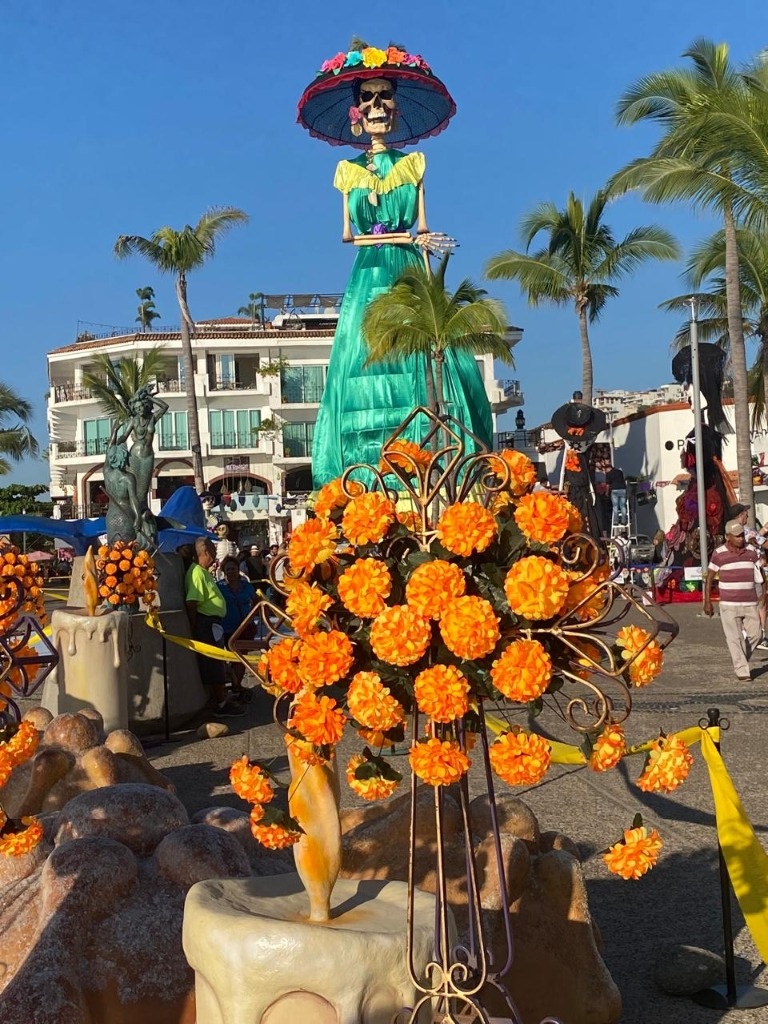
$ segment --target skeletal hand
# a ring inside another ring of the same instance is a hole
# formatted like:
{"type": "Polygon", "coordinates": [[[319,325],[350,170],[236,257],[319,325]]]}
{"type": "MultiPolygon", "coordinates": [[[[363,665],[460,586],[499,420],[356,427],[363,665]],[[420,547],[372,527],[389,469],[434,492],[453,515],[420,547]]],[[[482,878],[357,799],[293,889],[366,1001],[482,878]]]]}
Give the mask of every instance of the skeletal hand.
{"type": "Polygon", "coordinates": [[[433,255],[440,256],[447,254],[452,254],[455,249],[459,244],[456,239],[441,232],[427,232],[416,236],[415,244],[421,247],[433,255]]]}

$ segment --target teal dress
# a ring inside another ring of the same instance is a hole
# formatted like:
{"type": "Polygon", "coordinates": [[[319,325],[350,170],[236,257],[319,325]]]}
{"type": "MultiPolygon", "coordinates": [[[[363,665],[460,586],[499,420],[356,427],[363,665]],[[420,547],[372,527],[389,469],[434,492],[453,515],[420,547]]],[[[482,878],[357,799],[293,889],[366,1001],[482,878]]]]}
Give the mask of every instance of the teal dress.
{"type": "MultiPolygon", "coordinates": [[[[359,247],[345,293],[332,347],[326,383],[313,438],[313,483],[317,488],[340,476],[347,467],[361,463],[378,464],[383,444],[417,405],[427,405],[426,368],[424,356],[410,356],[401,360],[364,366],[368,353],[361,329],[365,309],[372,299],[389,290],[407,268],[424,265],[421,251],[414,245],[385,244],[359,247]]],[[[348,196],[350,217],[358,233],[401,232],[411,230],[418,216],[418,186],[425,170],[422,153],[404,154],[388,150],[374,155],[375,173],[367,169],[370,159],[365,154],[352,161],[341,161],[333,184],[348,196]],[[377,203],[370,202],[370,192],[376,192],[377,203]]],[[[472,353],[447,352],[444,367],[444,388],[447,411],[491,448],[492,436],[491,410],[478,366],[472,353]]],[[[419,442],[417,422],[408,436],[419,442]]],[[[475,446],[466,438],[468,451],[475,446]]]]}

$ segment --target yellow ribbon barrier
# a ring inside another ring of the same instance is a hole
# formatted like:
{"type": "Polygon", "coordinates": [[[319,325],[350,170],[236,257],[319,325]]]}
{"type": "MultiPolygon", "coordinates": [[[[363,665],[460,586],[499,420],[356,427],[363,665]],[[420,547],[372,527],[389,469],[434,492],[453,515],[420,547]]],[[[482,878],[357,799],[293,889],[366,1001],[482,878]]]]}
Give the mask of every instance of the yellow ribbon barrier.
{"type": "MultiPolygon", "coordinates": [[[[158,616],[150,613],[145,618],[146,625],[160,633],[166,640],[203,656],[217,660],[236,663],[240,661],[237,655],[220,647],[172,634],[167,633],[158,616]]],[[[261,652],[257,652],[257,656],[246,656],[246,660],[256,663],[261,656],[261,652]]]]}

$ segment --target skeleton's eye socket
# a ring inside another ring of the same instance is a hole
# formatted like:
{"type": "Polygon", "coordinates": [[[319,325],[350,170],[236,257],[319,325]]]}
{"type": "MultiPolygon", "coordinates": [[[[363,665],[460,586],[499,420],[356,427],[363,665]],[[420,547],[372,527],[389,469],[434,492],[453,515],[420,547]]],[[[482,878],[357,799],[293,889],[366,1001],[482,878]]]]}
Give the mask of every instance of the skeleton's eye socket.
{"type": "Polygon", "coordinates": [[[378,92],[373,92],[366,89],[361,89],[360,96],[362,102],[372,102],[377,95],[383,100],[392,100],[394,96],[392,89],[385,89],[378,92]]]}

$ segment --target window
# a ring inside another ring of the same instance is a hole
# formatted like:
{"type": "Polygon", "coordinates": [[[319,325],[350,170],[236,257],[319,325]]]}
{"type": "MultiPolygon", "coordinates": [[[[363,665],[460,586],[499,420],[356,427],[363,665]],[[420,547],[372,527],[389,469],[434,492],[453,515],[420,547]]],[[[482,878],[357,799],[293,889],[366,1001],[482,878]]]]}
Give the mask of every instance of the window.
{"type": "Polygon", "coordinates": [[[312,444],[314,429],[314,423],[285,423],[282,430],[283,438],[283,449],[284,457],[296,457],[311,458],[312,452],[312,444]]]}
{"type": "Polygon", "coordinates": [[[86,455],[98,455],[106,452],[112,429],[112,419],[102,418],[104,419],[84,420],[83,427],[84,449],[86,455]]]}
{"type": "Polygon", "coordinates": [[[162,416],[158,426],[159,450],[188,450],[188,424],[186,411],[170,412],[162,416]]]}
{"type": "Polygon", "coordinates": [[[322,398],[324,387],[325,367],[321,365],[304,365],[285,367],[281,373],[281,387],[283,403],[290,404],[319,403],[322,398]]]}
{"type": "Polygon", "coordinates": [[[257,432],[261,422],[261,414],[259,410],[209,410],[209,426],[212,448],[253,448],[258,446],[259,441],[257,432]]]}

